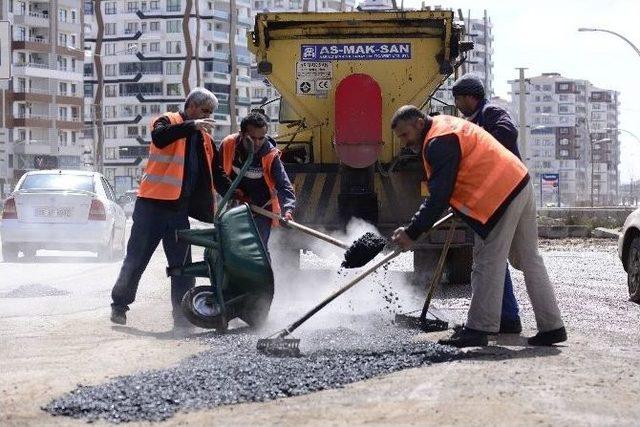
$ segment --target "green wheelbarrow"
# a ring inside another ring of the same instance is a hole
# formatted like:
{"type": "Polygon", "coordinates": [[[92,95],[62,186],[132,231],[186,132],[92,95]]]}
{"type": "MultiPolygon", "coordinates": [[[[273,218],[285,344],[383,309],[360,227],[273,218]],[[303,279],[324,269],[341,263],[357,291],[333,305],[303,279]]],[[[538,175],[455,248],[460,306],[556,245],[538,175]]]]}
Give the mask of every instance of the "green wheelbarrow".
{"type": "Polygon", "coordinates": [[[184,276],[209,278],[210,284],[206,286],[194,286],[183,296],[182,305],[186,318],[196,326],[224,331],[232,319],[239,318],[251,326],[258,327],[267,319],[274,293],[274,278],[269,257],[256,227],[250,207],[245,204],[228,209],[230,199],[253,159],[253,150],[249,149],[247,159],[216,211],[212,228],[192,230],[181,230],[176,233],[176,238],[191,244],[204,247],[204,260],[178,266],[167,267],[167,276],[184,276]]]}

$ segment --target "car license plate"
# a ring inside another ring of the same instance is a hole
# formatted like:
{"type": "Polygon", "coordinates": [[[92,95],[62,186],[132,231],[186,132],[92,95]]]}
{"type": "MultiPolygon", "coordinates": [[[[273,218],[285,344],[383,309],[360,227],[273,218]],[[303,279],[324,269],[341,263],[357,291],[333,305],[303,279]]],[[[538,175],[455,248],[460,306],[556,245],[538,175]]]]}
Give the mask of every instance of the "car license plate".
{"type": "Polygon", "coordinates": [[[71,217],[73,208],[69,207],[55,208],[57,207],[39,207],[34,209],[34,217],[59,218],[67,218],[71,217]]]}

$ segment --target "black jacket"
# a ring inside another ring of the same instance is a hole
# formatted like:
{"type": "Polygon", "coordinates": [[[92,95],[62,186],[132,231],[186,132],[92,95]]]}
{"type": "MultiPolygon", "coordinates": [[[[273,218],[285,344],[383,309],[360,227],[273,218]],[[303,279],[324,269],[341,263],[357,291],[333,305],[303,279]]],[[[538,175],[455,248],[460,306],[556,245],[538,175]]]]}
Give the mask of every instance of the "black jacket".
{"type": "Polygon", "coordinates": [[[517,144],[518,135],[518,131],[509,114],[504,108],[489,103],[485,98],[479,105],[477,114],[472,121],[474,123],[483,128],[488,132],[504,146],[521,160],[521,156],[517,144]]]}
{"type": "Polygon", "coordinates": [[[185,209],[190,217],[207,222],[213,222],[214,213],[212,209],[214,200],[208,175],[209,170],[213,170],[213,178],[216,191],[222,195],[226,194],[231,182],[222,169],[222,159],[213,143],[214,157],[213,164],[207,164],[203,146],[204,142],[201,132],[197,130],[193,120],[186,120],[186,116],[182,111],[183,123],[172,125],[166,116],[161,116],[155,123],[151,133],[152,139],[152,144],[159,148],[163,148],[182,138],[186,138],[184,173],[183,180],[183,187],[180,198],[174,201],[148,199],[161,206],[176,211],[185,209]],[[187,181],[187,175],[191,167],[188,154],[194,141],[196,145],[200,173],[191,194],[185,197],[184,187],[187,181]]]}

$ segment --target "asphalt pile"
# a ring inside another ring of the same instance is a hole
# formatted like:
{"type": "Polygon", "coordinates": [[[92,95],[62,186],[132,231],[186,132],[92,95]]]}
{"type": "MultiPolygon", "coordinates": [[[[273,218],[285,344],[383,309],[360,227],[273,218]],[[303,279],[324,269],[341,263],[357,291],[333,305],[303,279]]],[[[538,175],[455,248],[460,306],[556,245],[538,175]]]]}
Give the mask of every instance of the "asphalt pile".
{"type": "Polygon", "coordinates": [[[387,243],[387,240],[383,237],[370,232],[367,232],[355,241],[345,253],[344,256],[344,260],[341,265],[344,268],[355,268],[364,266],[366,264],[382,251],[387,243]]]}
{"type": "MultiPolygon", "coordinates": [[[[261,355],[256,350],[256,336],[244,334],[216,335],[205,339],[213,348],[185,360],[175,367],[119,377],[103,384],[91,386],[80,385],[73,391],[52,401],[42,409],[54,415],[81,418],[92,421],[101,419],[116,423],[138,421],[163,421],[180,411],[188,411],[246,402],[258,402],[306,394],[327,389],[339,388],[351,383],[400,370],[458,358],[461,354],[457,350],[430,342],[414,342],[414,332],[399,330],[379,320],[370,321],[363,330],[342,328],[308,331],[306,335],[300,335],[303,358],[280,358],[261,355]]],[[[343,324],[354,325],[353,319],[343,324]]]]}

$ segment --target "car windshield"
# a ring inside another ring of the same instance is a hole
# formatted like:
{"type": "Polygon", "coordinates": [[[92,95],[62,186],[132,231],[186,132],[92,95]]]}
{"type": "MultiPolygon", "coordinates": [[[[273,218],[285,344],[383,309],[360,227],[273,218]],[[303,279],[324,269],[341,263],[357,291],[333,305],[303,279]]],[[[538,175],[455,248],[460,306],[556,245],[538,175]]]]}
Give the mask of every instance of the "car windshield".
{"type": "Polygon", "coordinates": [[[94,188],[93,177],[86,175],[58,174],[35,174],[31,175],[27,175],[20,188],[20,190],[28,189],[57,190],[78,190],[95,192],[94,188]]]}

